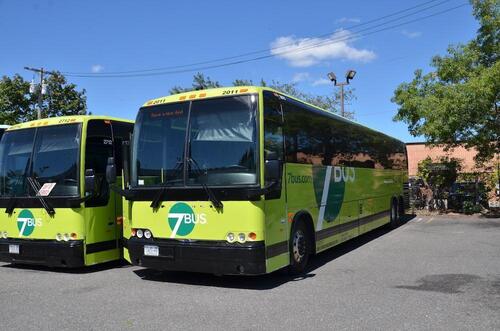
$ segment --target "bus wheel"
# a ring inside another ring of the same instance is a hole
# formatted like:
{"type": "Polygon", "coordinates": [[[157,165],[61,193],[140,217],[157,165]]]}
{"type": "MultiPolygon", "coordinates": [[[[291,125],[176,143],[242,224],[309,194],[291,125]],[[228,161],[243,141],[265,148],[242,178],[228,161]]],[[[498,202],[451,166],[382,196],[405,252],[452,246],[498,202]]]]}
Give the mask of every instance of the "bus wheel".
{"type": "Polygon", "coordinates": [[[392,199],[391,201],[390,218],[390,222],[391,228],[395,228],[399,225],[398,214],[398,205],[395,199],[392,199]]]}
{"type": "Polygon", "coordinates": [[[306,227],[304,222],[299,221],[294,224],[293,229],[291,234],[290,245],[290,260],[289,273],[293,275],[302,274],[305,270],[308,262],[312,244],[306,227]]]}

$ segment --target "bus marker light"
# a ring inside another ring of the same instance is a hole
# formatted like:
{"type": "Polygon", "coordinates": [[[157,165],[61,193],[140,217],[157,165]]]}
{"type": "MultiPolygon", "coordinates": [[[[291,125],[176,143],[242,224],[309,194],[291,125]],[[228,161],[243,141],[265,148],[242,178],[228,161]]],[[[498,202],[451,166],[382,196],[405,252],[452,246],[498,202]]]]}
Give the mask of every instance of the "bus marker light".
{"type": "Polygon", "coordinates": [[[117,225],[121,225],[123,222],[123,216],[118,216],[116,219],[116,223],[117,225]]]}
{"type": "Polygon", "coordinates": [[[199,94],[199,96],[200,98],[205,97],[206,97],[206,93],[203,93],[199,94]]]}
{"type": "Polygon", "coordinates": [[[250,232],[252,233],[249,233],[248,238],[251,240],[256,240],[257,236],[254,232],[250,232]]]}
{"type": "Polygon", "coordinates": [[[181,100],[185,100],[186,98],[186,96],[182,96],[178,99],[181,100]]]}

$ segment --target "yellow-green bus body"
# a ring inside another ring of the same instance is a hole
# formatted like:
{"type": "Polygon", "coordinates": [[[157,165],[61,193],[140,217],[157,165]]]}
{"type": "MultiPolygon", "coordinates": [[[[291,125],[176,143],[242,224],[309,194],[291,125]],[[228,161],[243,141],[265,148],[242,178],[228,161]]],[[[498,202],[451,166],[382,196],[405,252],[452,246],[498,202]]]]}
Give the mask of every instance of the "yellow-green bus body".
{"type": "Polygon", "coordinates": [[[120,259],[122,255],[120,242],[122,235],[122,199],[109,186],[105,181],[104,171],[108,157],[120,157],[122,141],[128,141],[133,127],[132,121],[102,116],[70,116],[37,120],[12,126],[4,133],[0,146],[0,261],[13,263],[41,265],[56,267],[82,267],[120,259]],[[95,194],[85,189],[85,175],[90,166],[94,172],[96,184],[95,194]],[[34,187],[27,181],[32,181],[34,187]]]}
{"type": "Polygon", "coordinates": [[[310,253],[317,253],[390,222],[391,208],[396,205],[398,216],[404,212],[405,198],[404,185],[407,181],[405,144],[390,137],[268,88],[247,86],[215,89],[185,93],[147,101],[141,109],[135,124],[131,163],[132,173],[127,197],[124,201],[124,255],[132,264],[162,270],[180,270],[221,274],[246,274],[251,275],[268,273],[290,265],[292,253],[291,233],[295,223],[303,222],[313,247],[310,253]],[[162,149],[174,154],[178,130],[182,129],[186,110],[186,138],[184,150],[184,174],[162,166],[157,172],[152,164],[170,164],[167,157],[160,161],[162,149]],[[248,149],[241,162],[227,167],[237,169],[222,174],[216,157],[223,159],[240,145],[250,144],[251,130],[255,136],[255,157],[248,157],[253,148],[248,149]],[[281,179],[274,191],[266,190],[266,158],[273,154],[275,148],[282,164],[281,179]],[[240,116],[226,111],[224,107],[236,107],[247,103],[251,114],[255,113],[255,129],[245,128],[240,116]],[[349,138],[334,141],[339,134],[351,135],[358,131],[370,138],[358,144],[357,149],[371,151],[364,153],[350,154],[349,138]],[[238,183],[249,181],[255,168],[256,180],[250,184],[232,186],[223,180],[224,176],[233,176],[238,183]],[[219,209],[204,187],[203,182],[224,205],[219,209]],[[166,129],[171,130],[171,141],[159,142],[166,129]],[[255,160],[256,167],[248,166],[248,160],[255,160]],[[191,160],[196,153],[201,160],[191,160]],[[212,120],[214,129],[207,127],[212,120]],[[203,153],[214,153],[213,158],[203,153]],[[155,199],[161,202],[153,207],[155,199]],[[149,230],[150,238],[143,236],[149,230]],[[381,152],[379,144],[385,144],[381,152]],[[210,101],[217,102],[213,108],[210,101]],[[141,126],[148,129],[142,133],[141,126]],[[158,153],[158,157],[147,153],[158,153]],[[216,147],[210,147],[210,140],[216,147]]]}

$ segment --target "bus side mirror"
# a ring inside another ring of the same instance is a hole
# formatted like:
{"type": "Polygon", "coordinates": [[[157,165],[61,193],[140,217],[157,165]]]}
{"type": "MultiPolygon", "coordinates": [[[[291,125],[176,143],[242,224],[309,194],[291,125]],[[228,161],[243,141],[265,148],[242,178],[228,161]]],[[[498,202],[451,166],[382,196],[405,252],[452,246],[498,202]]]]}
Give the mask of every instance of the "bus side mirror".
{"type": "Polygon", "coordinates": [[[265,178],[266,184],[269,183],[278,183],[281,179],[281,161],[276,159],[277,160],[266,160],[265,163],[265,178]]]}
{"type": "Polygon", "coordinates": [[[106,174],[106,179],[109,184],[114,184],[116,181],[116,169],[114,157],[109,157],[107,161],[106,174]]]}
{"type": "Polygon", "coordinates": [[[85,193],[89,193],[90,195],[94,194],[95,190],[95,174],[93,169],[86,169],[85,172],[85,193]]]}
{"type": "Polygon", "coordinates": [[[277,154],[275,153],[270,153],[266,155],[264,170],[265,185],[267,192],[265,195],[265,200],[278,199],[281,197],[281,188],[282,166],[282,161],[278,159],[277,154]]]}
{"type": "Polygon", "coordinates": [[[266,185],[278,183],[281,179],[281,161],[280,161],[277,153],[273,151],[265,151],[265,179],[266,185]]]}

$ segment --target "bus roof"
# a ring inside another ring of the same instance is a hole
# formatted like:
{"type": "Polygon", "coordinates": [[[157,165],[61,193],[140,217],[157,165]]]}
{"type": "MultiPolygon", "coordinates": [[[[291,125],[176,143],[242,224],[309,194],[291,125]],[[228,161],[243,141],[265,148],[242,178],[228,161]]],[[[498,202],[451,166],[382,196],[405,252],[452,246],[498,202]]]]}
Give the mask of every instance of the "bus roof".
{"type": "Polygon", "coordinates": [[[344,122],[363,127],[381,134],[393,139],[399,140],[385,133],[366,126],[331,112],[290,95],[268,87],[252,86],[234,86],[232,87],[225,87],[192,91],[161,97],[147,101],[142,107],[146,107],[182,101],[196,100],[215,97],[224,96],[243,94],[259,93],[261,91],[270,91],[307,105],[324,114],[344,122]]]}
{"type": "Polygon", "coordinates": [[[59,125],[77,123],[82,123],[86,122],[90,120],[97,120],[99,119],[117,121],[122,122],[133,123],[133,121],[129,120],[111,117],[107,116],[93,115],[75,115],[73,116],[66,116],[47,118],[26,122],[14,125],[9,127],[6,131],[10,131],[29,128],[44,126],[59,125]]]}

